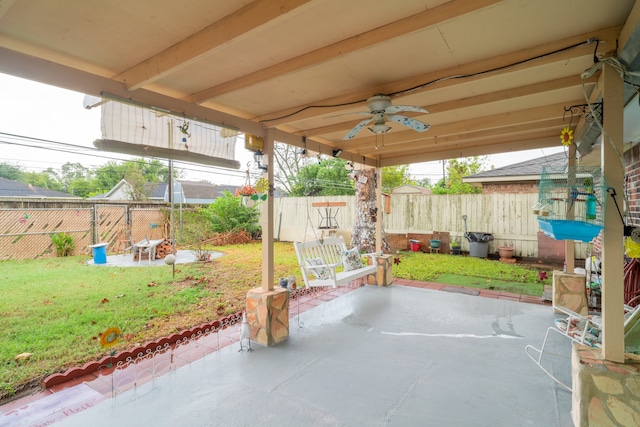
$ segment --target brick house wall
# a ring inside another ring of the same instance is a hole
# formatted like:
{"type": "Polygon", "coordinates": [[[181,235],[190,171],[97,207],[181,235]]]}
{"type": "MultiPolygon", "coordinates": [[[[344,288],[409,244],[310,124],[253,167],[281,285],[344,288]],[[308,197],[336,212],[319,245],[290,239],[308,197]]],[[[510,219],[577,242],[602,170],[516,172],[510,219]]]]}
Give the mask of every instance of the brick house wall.
{"type": "Polygon", "coordinates": [[[529,182],[515,182],[487,183],[483,183],[482,188],[482,193],[487,194],[498,193],[503,194],[526,193],[537,193],[538,189],[537,182],[527,181],[529,182]]]}
{"type": "MultiPolygon", "coordinates": [[[[625,187],[627,198],[626,202],[629,206],[625,205],[625,200],[624,195],[618,194],[616,197],[621,210],[628,209],[628,215],[625,219],[626,225],[636,226],[640,226],[640,145],[636,145],[625,152],[624,156],[625,172],[625,187]]],[[[593,249],[594,255],[600,257],[602,253],[601,250],[601,236],[598,236],[593,242],[593,249]]]]}
{"type": "Polygon", "coordinates": [[[627,225],[640,226],[640,145],[636,145],[624,154],[625,171],[625,182],[629,206],[627,207],[630,215],[627,219],[627,225]]]}

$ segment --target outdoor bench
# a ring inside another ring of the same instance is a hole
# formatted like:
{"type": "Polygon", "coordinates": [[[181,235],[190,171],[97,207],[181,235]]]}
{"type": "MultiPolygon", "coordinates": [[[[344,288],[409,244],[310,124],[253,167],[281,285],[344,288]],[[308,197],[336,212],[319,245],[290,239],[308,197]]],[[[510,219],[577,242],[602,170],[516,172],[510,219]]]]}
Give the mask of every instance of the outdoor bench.
{"type": "Polygon", "coordinates": [[[359,254],[357,247],[348,250],[342,237],[328,237],[319,241],[301,242],[293,242],[303,278],[306,287],[317,287],[328,286],[337,287],[377,272],[376,254],[359,254]],[[367,265],[363,264],[360,258],[364,256],[370,257],[372,262],[367,265]]]}

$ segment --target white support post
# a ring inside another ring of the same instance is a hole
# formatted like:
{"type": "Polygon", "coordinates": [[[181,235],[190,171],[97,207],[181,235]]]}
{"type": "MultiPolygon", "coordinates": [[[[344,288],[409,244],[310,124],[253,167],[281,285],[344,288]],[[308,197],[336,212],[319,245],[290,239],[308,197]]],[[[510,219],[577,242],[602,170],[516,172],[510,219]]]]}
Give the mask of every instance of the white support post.
{"type": "Polygon", "coordinates": [[[376,168],[376,206],[377,210],[376,221],[376,246],[375,253],[379,254],[383,251],[382,244],[382,234],[383,226],[382,228],[383,214],[382,191],[382,169],[380,166],[380,161],[378,157],[376,168]]]}
{"type": "Polygon", "coordinates": [[[270,187],[266,201],[266,205],[263,209],[262,234],[262,289],[265,291],[270,291],[274,289],[274,206],[273,196],[274,156],[274,130],[270,128],[266,132],[264,140],[263,154],[268,166],[267,172],[263,174],[270,184],[270,187]]]}
{"type": "MultiPolygon", "coordinates": [[[[603,278],[602,291],[603,355],[606,360],[617,362],[624,362],[624,317],[623,313],[624,293],[623,225],[612,200],[607,200],[605,214],[605,222],[602,234],[602,260],[603,278]]],[[[608,186],[614,189],[618,195],[624,194],[623,188],[624,182],[623,139],[623,83],[622,76],[613,68],[605,62],[598,86],[602,87],[604,133],[601,137],[601,163],[604,176],[608,186]]]]}
{"type": "MultiPolygon", "coordinates": [[[[565,241],[565,259],[566,273],[574,274],[575,264],[575,241],[569,239],[565,241]]],[[[575,144],[570,144],[568,152],[568,161],[569,171],[576,171],[572,169],[575,165],[576,161],[576,148],[575,144]]],[[[573,219],[574,212],[567,212],[567,219],[573,219]]],[[[575,182],[575,172],[570,178],[571,182],[575,182]]]]}

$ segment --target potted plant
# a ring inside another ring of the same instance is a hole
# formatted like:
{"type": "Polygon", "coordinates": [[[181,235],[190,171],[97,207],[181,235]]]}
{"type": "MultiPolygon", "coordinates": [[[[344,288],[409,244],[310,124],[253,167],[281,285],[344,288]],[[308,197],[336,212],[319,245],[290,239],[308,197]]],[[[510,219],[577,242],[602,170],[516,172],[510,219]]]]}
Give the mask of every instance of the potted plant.
{"type": "Polygon", "coordinates": [[[237,197],[242,197],[243,204],[248,207],[253,206],[254,202],[252,201],[255,194],[257,197],[257,191],[254,186],[250,185],[246,185],[237,189],[234,195],[237,197]]]}
{"type": "Polygon", "coordinates": [[[460,243],[453,241],[451,244],[452,255],[459,255],[461,252],[461,247],[460,243]]]}
{"type": "Polygon", "coordinates": [[[75,245],[72,237],[68,234],[64,232],[61,232],[56,234],[51,235],[51,239],[56,248],[55,250],[57,257],[62,257],[71,256],[75,249],[75,245]]]}
{"type": "Polygon", "coordinates": [[[513,255],[514,248],[508,243],[503,246],[498,247],[498,251],[500,259],[511,259],[513,255]]]}

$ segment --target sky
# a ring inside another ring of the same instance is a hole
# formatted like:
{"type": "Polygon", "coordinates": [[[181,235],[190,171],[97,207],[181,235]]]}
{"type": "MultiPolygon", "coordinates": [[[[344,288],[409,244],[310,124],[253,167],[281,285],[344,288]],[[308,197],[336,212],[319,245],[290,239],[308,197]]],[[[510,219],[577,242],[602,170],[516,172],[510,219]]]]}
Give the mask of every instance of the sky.
{"type": "MultiPolygon", "coordinates": [[[[89,168],[97,167],[111,160],[126,160],[133,157],[109,152],[96,152],[93,148],[93,141],[101,137],[99,108],[88,110],[83,107],[83,94],[0,73],[0,157],[0,161],[18,165],[25,171],[39,172],[51,167],[57,170],[66,162],[78,162],[89,168]],[[34,137],[45,141],[33,141],[34,137]]],[[[241,164],[241,170],[230,170],[175,162],[174,166],[182,171],[182,178],[195,181],[204,180],[220,185],[244,185],[246,177],[246,165],[252,158],[252,154],[244,148],[244,142],[240,138],[236,145],[236,158],[241,164]]],[[[487,166],[501,167],[561,151],[562,147],[539,149],[488,156],[487,166]]],[[[442,177],[442,161],[415,164],[410,166],[410,172],[415,179],[420,180],[427,176],[433,183],[442,177]]]]}

